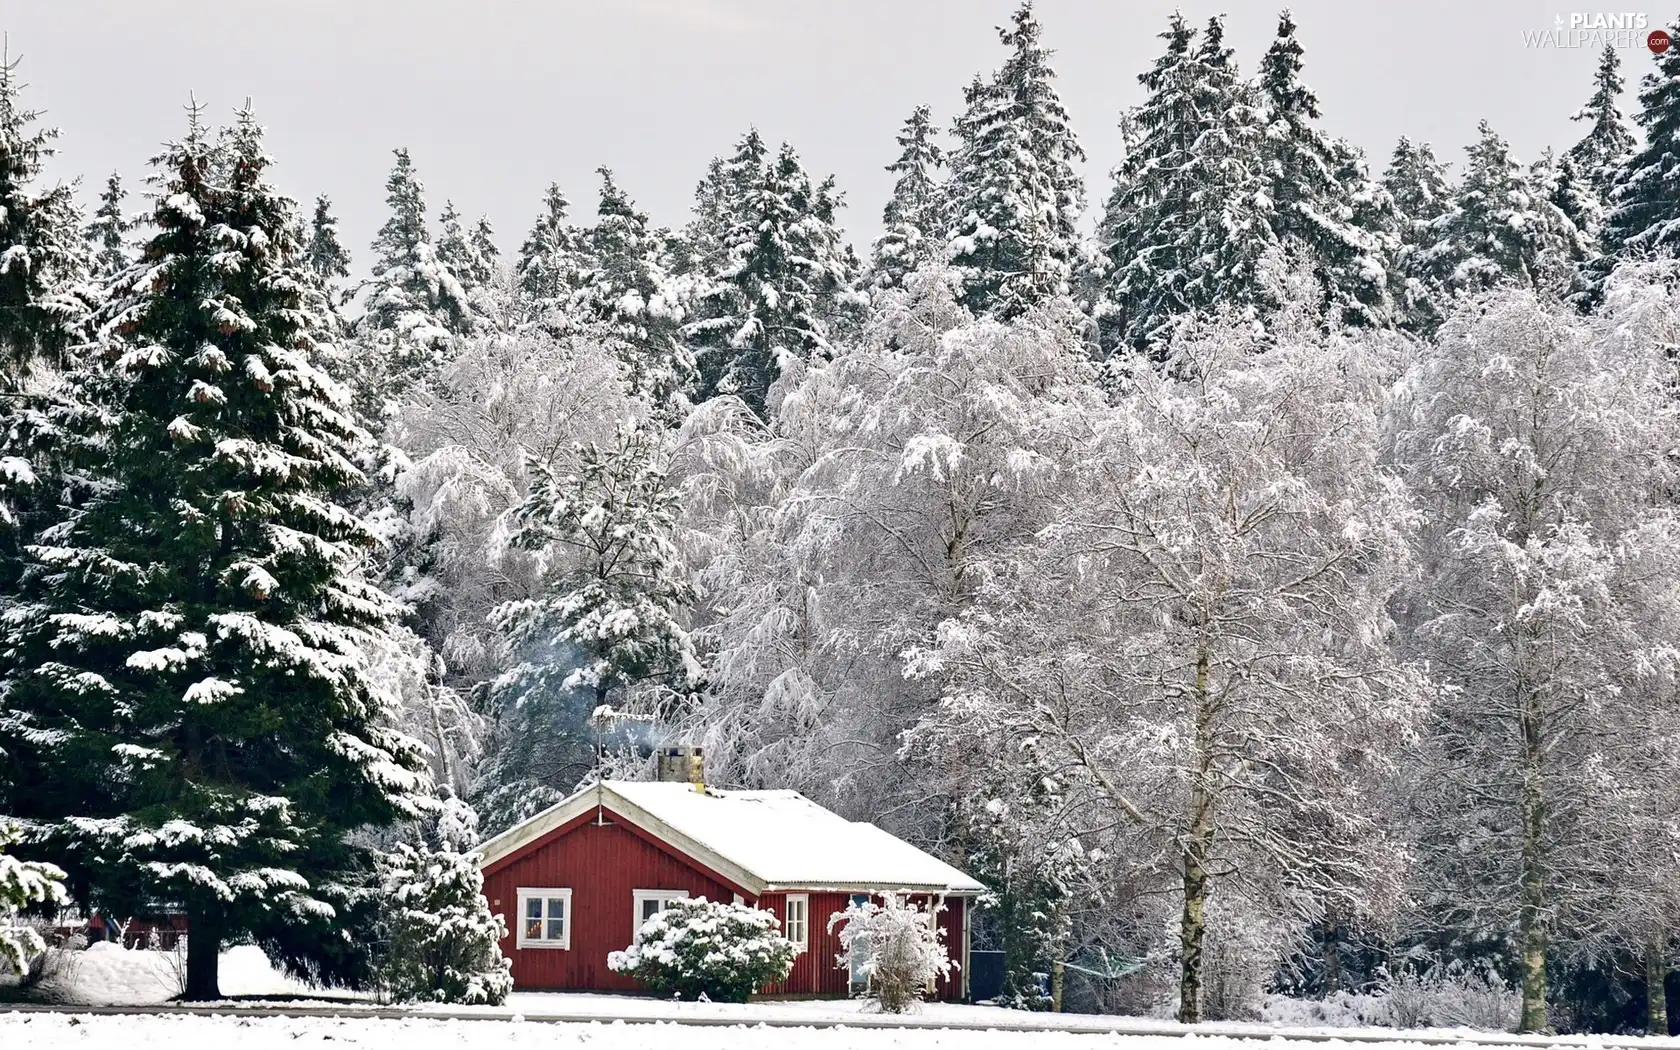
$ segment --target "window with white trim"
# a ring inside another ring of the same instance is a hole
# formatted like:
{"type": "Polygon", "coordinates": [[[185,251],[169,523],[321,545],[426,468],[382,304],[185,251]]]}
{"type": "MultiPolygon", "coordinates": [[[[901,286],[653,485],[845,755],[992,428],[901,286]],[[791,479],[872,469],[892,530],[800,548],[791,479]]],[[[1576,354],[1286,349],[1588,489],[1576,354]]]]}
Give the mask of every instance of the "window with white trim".
{"type": "Polygon", "coordinates": [[[789,894],[785,902],[783,927],[786,938],[795,945],[798,951],[802,952],[808,948],[808,918],[809,900],[807,894],[789,894]]]}
{"type": "Polygon", "coordinates": [[[687,899],[690,894],[685,890],[669,890],[635,889],[633,893],[634,910],[633,914],[634,930],[639,931],[642,925],[650,918],[666,909],[672,900],[687,899]]]}
{"type": "Polygon", "coordinates": [[[569,949],[571,928],[571,888],[518,888],[517,895],[519,922],[516,941],[516,948],[551,949],[569,949]]]}

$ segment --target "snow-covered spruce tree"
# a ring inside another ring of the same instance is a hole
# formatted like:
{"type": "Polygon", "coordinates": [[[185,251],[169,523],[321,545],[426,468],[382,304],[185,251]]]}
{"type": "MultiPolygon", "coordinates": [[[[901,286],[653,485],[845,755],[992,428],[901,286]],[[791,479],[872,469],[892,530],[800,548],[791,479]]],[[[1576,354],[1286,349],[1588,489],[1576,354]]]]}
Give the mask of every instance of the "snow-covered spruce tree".
{"type": "Polygon", "coordinates": [[[1536,189],[1525,167],[1512,156],[1507,144],[1484,119],[1478,126],[1478,141],[1467,147],[1468,160],[1463,181],[1457,188],[1449,207],[1432,225],[1435,242],[1419,260],[1441,286],[1453,294],[1476,293],[1504,283],[1556,290],[1566,286],[1572,277],[1572,264],[1586,256],[1587,246],[1582,234],[1555,205],[1536,189]]]}
{"type": "Polygon", "coordinates": [[[577,329],[576,298],[587,263],[583,231],[571,223],[568,214],[571,205],[557,184],[551,184],[545,194],[542,213],[522,245],[514,270],[514,280],[519,299],[519,315],[526,323],[535,325],[551,335],[562,336],[577,329]]]}
{"type": "Polygon", "coordinates": [[[72,185],[39,186],[45,162],[53,155],[57,129],[34,127],[41,113],[23,107],[17,61],[0,56],[0,365],[5,385],[14,387],[31,365],[41,362],[56,364],[74,339],[86,310],[74,291],[84,278],[87,251],[72,185]]]}
{"type": "MultiPolygon", "coordinates": [[[[1673,190],[1680,175],[1680,151],[1673,147],[1680,138],[1680,48],[1671,48],[1653,58],[1657,66],[1642,78],[1639,97],[1640,109],[1635,119],[1643,130],[1643,142],[1620,162],[1610,194],[1610,205],[1603,236],[1606,251],[1614,261],[1635,259],[1643,255],[1680,256],[1680,195],[1673,190]]],[[[1680,25],[1670,29],[1680,35],[1680,25]]]]}
{"type": "MultiPolygon", "coordinates": [[[[313,362],[337,382],[352,386],[369,377],[361,373],[367,362],[359,360],[343,311],[354,292],[348,282],[351,258],[338,237],[338,221],[331,211],[330,198],[318,195],[306,225],[301,223],[297,234],[303,267],[307,278],[303,308],[310,318],[313,329],[313,362]]],[[[372,398],[362,397],[361,401],[366,408],[372,398]]]]}
{"type": "Polygon", "coordinates": [[[61,906],[69,903],[63,887],[64,871],[49,863],[21,860],[7,854],[7,849],[21,840],[21,832],[12,822],[0,818],[0,976],[26,972],[32,959],[45,950],[45,946],[36,930],[15,923],[16,916],[24,909],[40,906],[61,906]]]}
{"type": "Polygon", "coordinates": [[[130,235],[135,225],[124,209],[127,195],[119,173],[112,171],[99,195],[99,204],[85,230],[85,237],[91,257],[92,276],[98,281],[108,280],[131,263],[133,255],[130,235]]]}
{"type": "Polygon", "coordinates": [[[1556,155],[1550,148],[1531,166],[1529,175],[1537,195],[1548,202],[1563,215],[1580,235],[1578,241],[1564,240],[1561,244],[1565,256],[1550,264],[1553,268],[1564,267],[1580,262],[1589,262],[1597,256],[1605,213],[1604,203],[1598,192],[1588,180],[1582,177],[1571,154],[1556,155]]]}
{"type": "Polygon", "coordinates": [[[451,201],[446,201],[440,220],[437,254],[439,261],[459,282],[476,330],[495,329],[503,326],[505,319],[505,304],[502,297],[502,277],[498,250],[493,242],[493,230],[487,218],[482,216],[469,232],[451,201]]]}
{"type": "Polygon", "coordinates": [[[669,901],[668,906],[642,924],[627,950],[608,953],[608,968],[634,978],[655,993],[694,1002],[703,996],[712,1001],[741,1003],[758,990],[785,979],[790,972],[798,949],[778,930],[778,921],[771,912],[743,904],[713,903],[702,897],[669,901]]]}
{"type": "Polygon", "coordinates": [[[910,674],[940,681],[944,700],[909,736],[961,798],[981,779],[1029,786],[1048,773],[1058,795],[1051,841],[1073,839],[1088,857],[1127,857],[1139,940],[1131,951],[1175,961],[1179,1019],[1192,1023],[1205,1017],[1221,943],[1237,928],[1261,932],[1261,978],[1326,909],[1383,920],[1397,903],[1401,856],[1380,821],[1375,792],[1397,743],[1415,722],[1420,689],[1389,657],[1387,602],[1406,564],[1411,509],[1376,455],[1380,400],[1393,363],[1339,336],[1323,335],[1317,318],[1284,315],[1262,336],[1243,320],[1221,320],[1180,336],[1169,370],[1137,357],[1127,362],[1118,400],[1068,458],[1069,484],[1033,537],[996,565],[969,610],[941,625],[937,641],[910,655],[910,674]]]}
{"type": "Polygon", "coordinates": [[[965,274],[965,303],[974,313],[1008,319],[1070,290],[1078,242],[1076,225],[1084,207],[1084,185],[1074,166],[1085,159],[1054,85],[1055,74],[1031,0],[1025,0],[998,34],[1012,54],[989,80],[976,79],[966,96],[967,111],[955,122],[956,147],[952,152],[945,200],[947,255],[965,274]]]}
{"type": "Polygon", "coordinates": [[[1438,222],[1452,204],[1453,190],[1447,178],[1447,165],[1437,160],[1429,143],[1415,143],[1403,136],[1397,143],[1382,181],[1398,212],[1400,242],[1393,261],[1397,287],[1394,297],[1398,322],[1413,333],[1431,331],[1443,318],[1449,294],[1427,260],[1439,237],[1438,222]]]}
{"type": "Polygon", "coordinates": [[[877,1004],[883,1012],[898,1014],[913,1009],[936,979],[948,976],[954,967],[933,911],[910,901],[906,893],[886,893],[881,903],[852,901],[845,911],[830,916],[829,929],[840,926],[840,965],[867,980],[866,997],[877,1004]]]}
{"type": "Polygon", "coordinates": [[[1299,255],[1313,267],[1323,294],[1328,322],[1380,327],[1390,323],[1389,276],[1391,245],[1376,231],[1355,223],[1355,198],[1373,193],[1360,165],[1349,162],[1358,154],[1352,147],[1335,141],[1317,126],[1321,113],[1317,95],[1300,78],[1303,50],[1296,36],[1296,25],[1287,10],[1280,14],[1276,38],[1261,62],[1257,84],[1261,96],[1264,133],[1259,142],[1259,160],[1271,205],[1272,227],[1280,244],[1300,247],[1299,255]]]}
{"type": "MultiPolygon", "coordinates": [[[[306,241],[303,246],[303,260],[308,269],[325,285],[338,289],[335,283],[349,279],[351,258],[339,237],[337,217],[332,214],[330,197],[318,195],[314,203],[306,241]]],[[[344,298],[341,289],[338,298],[344,298]]]]}
{"type": "Polygon", "coordinates": [[[1267,187],[1257,163],[1261,125],[1257,99],[1239,79],[1229,50],[1223,46],[1221,19],[1211,19],[1200,47],[1192,49],[1196,32],[1176,13],[1162,36],[1168,43],[1166,52],[1139,79],[1150,95],[1128,118],[1133,146],[1119,166],[1098,235],[1109,264],[1095,310],[1106,352],[1125,346],[1141,349],[1161,343],[1180,316],[1217,305],[1256,314],[1263,304],[1259,275],[1262,260],[1275,244],[1267,187]]]}
{"type": "Polygon", "coordinates": [[[663,421],[676,422],[686,415],[694,382],[694,360],[682,337],[683,306],[679,289],[666,269],[662,243],[607,169],[601,167],[602,187],[596,225],[587,232],[587,269],[580,275],[577,301],[581,318],[611,339],[624,364],[630,388],[647,401],[663,421]]]}
{"type": "Polygon", "coordinates": [[[453,356],[457,338],[471,330],[474,317],[459,279],[437,255],[428,230],[423,188],[417,177],[407,148],[394,150],[396,162],[386,184],[389,216],[371,246],[375,256],[371,280],[364,286],[364,312],[356,328],[368,359],[360,364],[359,394],[383,401],[385,414],[404,391],[431,376],[453,356]]]}
{"type": "Polygon", "coordinates": [[[14,794],[8,804],[31,828],[30,848],[62,862],[82,904],[126,915],[177,905],[189,916],[188,999],[218,998],[218,952],[226,940],[260,930],[331,924],[332,881],[358,859],[348,831],[419,815],[429,789],[419,745],[384,725],[390,697],[369,672],[364,652],[387,629],[393,607],[359,575],[360,548],[374,539],[336,500],[358,476],[347,455],[364,437],[346,417],[343,393],[309,363],[310,323],[300,310],[305,282],[292,205],[270,187],[259,125],[243,110],[233,131],[212,144],[194,109],[187,135],[156,158],[150,234],[139,261],[118,278],[100,324],[99,355],[75,377],[86,411],[68,427],[75,468],[89,479],[58,524],[27,549],[24,602],[9,609],[0,661],[8,710],[0,743],[31,790],[14,794]]]}
{"type": "Polygon", "coordinates": [[[1594,94],[1570,119],[1589,123],[1588,133],[1567,151],[1566,156],[1573,164],[1575,170],[1591,186],[1601,202],[1607,202],[1617,171],[1635,148],[1636,143],[1620,109],[1620,99],[1624,89],[1619,52],[1613,44],[1606,44],[1594,78],[1594,94]]]}
{"type": "Polygon", "coordinates": [[[1619,915],[1673,922],[1672,862],[1674,828],[1651,823],[1677,776],[1672,742],[1678,727],[1670,700],[1677,639],[1670,594],[1677,522],[1668,494],[1679,483],[1672,460],[1651,451],[1674,447],[1680,436],[1668,342],[1674,321],[1672,301],[1660,287],[1626,295],[1613,286],[1607,313],[1586,319],[1525,289],[1509,289],[1463,304],[1404,380],[1393,448],[1428,516],[1416,540],[1422,560],[1402,609],[1411,650],[1428,659],[1445,684],[1405,791],[1415,817],[1417,919],[1424,932],[1506,958],[1521,973],[1523,1031],[1547,1030],[1549,965],[1638,928],[1612,928],[1619,915]],[[1655,865],[1668,867],[1667,886],[1648,881],[1655,865]]]}
{"type": "Polygon", "coordinates": [[[426,1001],[473,1005],[501,1005],[512,989],[511,962],[502,955],[498,942],[508,933],[501,917],[490,910],[476,853],[414,845],[404,842],[378,855],[377,867],[382,916],[378,978],[381,990],[397,1001],[426,1001]]]}
{"type": "Polygon", "coordinates": [[[944,210],[940,170],[945,164],[944,152],[935,141],[930,106],[918,105],[896,137],[901,150],[897,159],[885,169],[897,176],[890,199],[883,211],[884,232],[874,243],[867,284],[875,290],[902,286],[905,275],[943,255],[944,210]]]}
{"type": "Polygon", "coordinates": [[[840,201],[831,177],[814,186],[791,146],[785,143],[741,204],[741,214],[726,238],[726,260],[697,298],[694,318],[684,328],[696,348],[700,399],[733,393],[762,417],[770,412],[770,388],[784,375],[828,356],[830,323],[841,309],[853,279],[851,259],[834,219],[840,201]]]}
{"type": "Polygon", "coordinates": [[[702,671],[685,621],[696,597],[676,541],[676,496],[666,481],[660,433],[631,423],[622,426],[613,444],[578,449],[576,472],[561,473],[540,462],[531,463],[532,482],[525,500],[508,514],[507,546],[538,554],[544,574],[538,594],[505,603],[491,614],[513,654],[513,664],[490,685],[497,735],[476,804],[489,830],[498,830],[568,794],[594,766],[592,716],[603,706],[669,719],[682,715],[702,683],[702,671]]]}
{"type": "Polygon", "coordinates": [[[707,172],[697,186],[692,210],[694,217],[684,232],[687,255],[686,266],[705,276],[716,275],[728,265],[729,240],[732,232],[744,217],[748,198],[762,182],[769,160],[769,148],[755,127],[751,129],[736,143],[733,153],[727,157],[714,157],[708,164],[707,172]]]}

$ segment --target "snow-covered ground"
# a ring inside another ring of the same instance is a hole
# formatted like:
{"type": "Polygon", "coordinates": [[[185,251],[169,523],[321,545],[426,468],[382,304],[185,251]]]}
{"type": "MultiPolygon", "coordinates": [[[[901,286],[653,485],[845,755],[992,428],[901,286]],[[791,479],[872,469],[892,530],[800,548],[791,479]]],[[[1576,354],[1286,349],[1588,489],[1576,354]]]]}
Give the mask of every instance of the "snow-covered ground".
{"type": "MultiPolygon", "coordinates": [[[[0,1013],[0,1047],[104,1048],[119,1045],[128,1050],[194,1050],[199,1047],[235,1045],[241,1050],[272,1050],[331,1045],[336,1050],[452,1050],[456,1047],[493,1048],[538,1047],[548,1050],[628,1050],[680,1045],[683,1050],[840,1050],[844,1048],[926,1050],[1187,1050],[1182,1036],[997,1030],[812,1028],[734,1026],[682,1027],[601,1022],[552,1024],[425,1018],[301,1018],[161,1015],[139,1016],[77,1015],[66,1013],[0,1013]]],[[[1356,1050],[1373,1044],[1279,1036],[1267,1041],[1269,1050],[1356,1050]]],[[[1195,1050],[1255,1050],[1255,1041],[1211,1031],[1194,1039],[1195,1050]]],[[[1382,1047],[1403,1050],[1425,1046],[1398,1033],[1382,1047]]],[[[1483,1045],[1467,1032],[1462,1047],[1483,1045]]],[[[1676,1044],[1666,1040],[1650,1042],[1651,1047],[1676,1044]]]]}
{"type": "MultiPolygon", "coordinates": [[[[84,950],[62,953],[63,962],[39,990],[37,998],[73,1005],[143,1005],[163,1002],[180,993],[186,954],[167,951],[130,950],[112,942],[96,942],[84,950]]],[[[220,983],[224,994],[241,996],[266,995],[311,995],[310,987],[275,970],[259,948],[248,945],[233,947],[223,953],[220,966],[220,983]]]]}

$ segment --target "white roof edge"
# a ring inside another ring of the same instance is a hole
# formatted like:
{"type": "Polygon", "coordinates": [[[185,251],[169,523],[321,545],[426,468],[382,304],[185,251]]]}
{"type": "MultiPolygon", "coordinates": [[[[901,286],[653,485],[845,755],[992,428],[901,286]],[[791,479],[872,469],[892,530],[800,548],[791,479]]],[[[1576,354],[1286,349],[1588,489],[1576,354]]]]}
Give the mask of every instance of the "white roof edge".
{"type": "Polygon", "coordinates": [[[596,790],[592,786],[581,790],[520,822],[484,842],[477,847],[480,868],[489,866],[569,821],[588,809],[594,802],[585,797],[596,790]],[[577,812],[565,812],[574,808],[577,812]]]}

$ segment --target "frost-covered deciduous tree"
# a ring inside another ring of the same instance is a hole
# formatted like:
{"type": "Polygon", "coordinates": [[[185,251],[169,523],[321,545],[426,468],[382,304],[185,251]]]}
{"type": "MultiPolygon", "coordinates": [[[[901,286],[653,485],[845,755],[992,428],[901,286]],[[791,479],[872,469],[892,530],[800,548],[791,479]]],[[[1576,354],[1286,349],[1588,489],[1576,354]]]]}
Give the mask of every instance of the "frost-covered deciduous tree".
{"type": "Polygon", "coordinates": [[[141,259],[117,278],[100,326],[99,354],[75,377],[82,413],[68,421],[65,453],[80,481],[66,492],[61,520],[27,548],[22,601],[7,608],[0,746],[12,771],[6,808],[30,824],[30,847],[64,864],[85,903],[128,915],[176,904],[189,916],[188,998],[217,999],[219,950],[226,940],[262,929],[325,925],[334,918],[328,886],[357,859],[348,831],[415,817],[429,805],[421,747],[387,725],[394,698],[370,670],[367,651],[387,631],[394,609],[360,571],[372,533],[339,502],[359,475],[348,457],[365,437],[347,417],[345,394],[311,364],[295,208],[270,186],[260,128],[247,109],[229,132],[212,142],[194,109],[187,135],[157,158],[150,229],[141,259]]]}
{"type": "Polygon", "coordinates": [[[829,929],[839,926],[841,949],[839,965],[867,981],[866,996],[887,1013],[904,1013],[914,1008],[938,979],[949,975],[955,965],[943,940],[943,931],[937,924],[938,910],[911,901],[907,893],[889,893],[882,895],[882,903],[852,901],[845,911],[830,916],[829,929]]]}
{"type": "Polygon", "coordinates": [[[1181,337],[1168,370],[1135,360],[1121,372],[1116,407],[1096,417],[1052,519],[987,581],[971,610],[942,624],[937,641],[912,654],[910,672],[942,680],[943,700],[911,736],[949,778],[951,796],[982,789],[1003,764],[1031,769],[1017,784],[1056,784],[1053,834],[1078,839],[1087,853],[1126,857],[1145,898],[1175,902],[1175,943],[1139,946],[1177,955],[1180,1019],[1200,1020],[1210,980],[1206,961],[1239,906],[1244,927],[1276,925],[1269,948],[1327,910],[1381,918],[1395,906],[1401,854],[1378,819],[1374,789],[1418,711],[1417,685],[1389,659],[1386,602],[1406,561],[1410,510],[1403,487],[1378,462],[1375,440],[1389,359],[1316,334],[1310,319],[1284,319],[1266,342],[1229,320],[1181,337]]]}
{"type": "Polygon", "coordinates": [[[1070,318],[1047,308],[1005,323],[975,320],[959,302],[962,275],[948,267],[911,274],[907,289],[885,293],[878,321],[861,343],[789,386],[774,426],[739,425],[740,414],[697,416],[679,436],[676,463],[707,602],[699,618],[715,674],[693,735],[707,747],[708,763],[725,782],[795,786],[859,814],[869,813],[910,834],[931,834],[938,814],[915,814],[895,801],[918,789],[896,754],[898,736],[934,699],[928,685],[903,680],[900,652],[927,639],[937,624],[961,610],[1012,544],[1038,526],[1031,509],[1041,486],[1054,476],[1059,427],[1101,398],[1070,318]]]}
{"type": "Polygon", "coordinates": [[[492,609],[504,602],[535,594],[538,568],[527,555],[502,550],[498,524],[503,514],[524,499],[530,479],[527,463],[535,460],[560,473],[575,468],[578,445],[610,441],[618,421],[645,412],[625,389],[617,361],[605,347],[577,336],[557,340],[535,330],[476,337],[429,388],[415,393],[391,423],[390,438],[403,452],[391,465],[392,501],[373,518],[390,551],[380,576],[385,587],[411,610],[415,627],[444,660],[444,682],[464,691],[498,672],[503,664],[500,636],[487,619],[492,609]]]}
{"type": "Polygon", "coordinates": [[[612,444],[579,448],[575,465],[563,473],[543,463],[531,463],[532,480],[526,498],[507,514],[507,547],[535,553],[540,567],[540,590],[495,608],[491,619],[506,637],[512,661],[490,686],[496,719],[496,747],[483,779],[480,808],[490,829],[499,829],[567,795],[594,765],[592,719],[604,707],[673,719],[687,708],[704,677],[686,622],[696,596],[676,541],[677,495],[667,482],[661,434],[632,422],[622,425],[612,444]]]}
{"type": "Polygon", "coordinates": [[[1663,784],[1674,782],[1672,699],[1676,646],[1670,590],[1675,546],[1673,450],[1680,441],[1670,346],[1674,309],[1668,291],[1629,284],[1613,289],[1605,314],[1587,319],[1519,290],[1464,304],[1406,377],[1393,447],[1427,513],[1417,540],[1423,559],[1405,605],[1408,650],[1431,661],[1444,684],[1411,792],[1417,821],[1419,919],[1459,940],[1512,956],[1522,975],[1524,1031],[1548,1028],[1548,963],[1595,937],[1629,932],[1605,928],[1620,913],[1672,918],[1673,876],[1649,883],[1655,856],[1673,856],[1673,830],[1650,823],[1670,803],[1663,784]],[[1627,909],[1608,907],[1620,885],[1633,894],[1627,909]]]}

